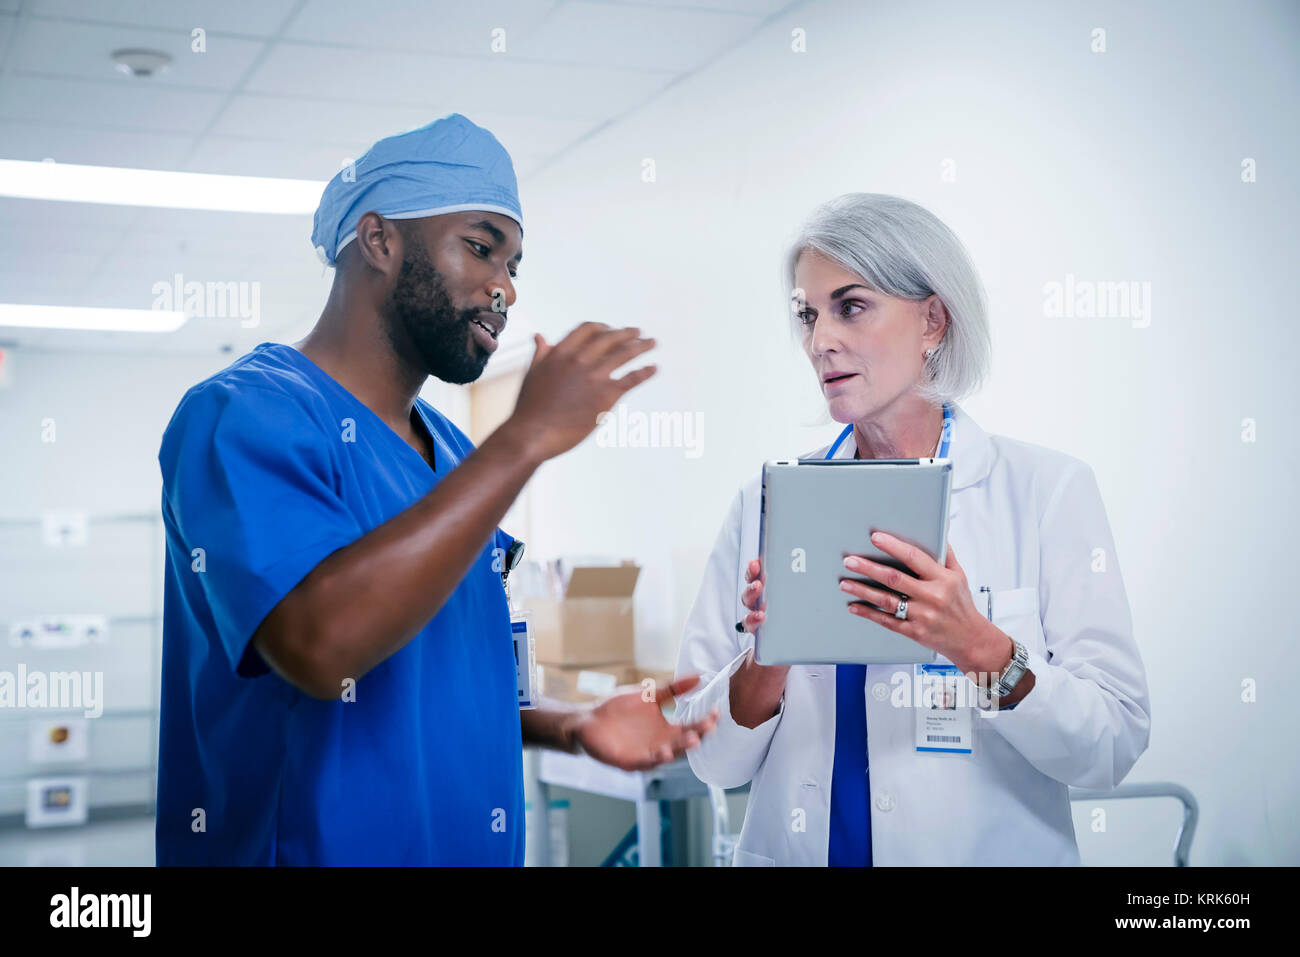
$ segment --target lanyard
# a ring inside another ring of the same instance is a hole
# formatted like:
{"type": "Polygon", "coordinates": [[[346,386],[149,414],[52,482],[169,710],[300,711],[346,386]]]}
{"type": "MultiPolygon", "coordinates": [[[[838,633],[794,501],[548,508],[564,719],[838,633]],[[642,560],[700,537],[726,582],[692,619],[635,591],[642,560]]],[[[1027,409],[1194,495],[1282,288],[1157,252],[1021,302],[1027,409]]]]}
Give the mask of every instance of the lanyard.
{"type": "MultiPolygon", "coordinates": [[[[946,458],[949,447],[951,434],[951,424],[953,417],[951,406],[946,402],[943,406],[943,422],[941,432],[941,444],[936,458],[946,458]]],[[[831,459],[845,439],[853,432],[853,426],[850,422],[841,433],[826,455],[826,459],[831,459]]]]}

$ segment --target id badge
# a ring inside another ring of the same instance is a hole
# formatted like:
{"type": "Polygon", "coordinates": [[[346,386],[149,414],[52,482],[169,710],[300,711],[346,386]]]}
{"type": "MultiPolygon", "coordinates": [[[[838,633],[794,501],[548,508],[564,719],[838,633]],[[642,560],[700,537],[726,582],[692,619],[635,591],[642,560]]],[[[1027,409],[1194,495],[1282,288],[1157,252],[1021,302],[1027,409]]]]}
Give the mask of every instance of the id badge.
{"type": "Polygon", "coordinates": [[[916,664],[914,684],[919,690],[919,698],[916,702],[915,743],[917,752],[933,752],[963,754],[973,754],[973,734],[972,709],[968,688],[969,682],[955,665],[938,663],[916,664]]]}
{"type": "Polygon", "coordinates": [[[511,626],[515,655],[517,674],[518,706],[522,711],[536,708],[539,691],[535,647],[535,642],[530,613],[525,610],[511,612],[511,626]]]}

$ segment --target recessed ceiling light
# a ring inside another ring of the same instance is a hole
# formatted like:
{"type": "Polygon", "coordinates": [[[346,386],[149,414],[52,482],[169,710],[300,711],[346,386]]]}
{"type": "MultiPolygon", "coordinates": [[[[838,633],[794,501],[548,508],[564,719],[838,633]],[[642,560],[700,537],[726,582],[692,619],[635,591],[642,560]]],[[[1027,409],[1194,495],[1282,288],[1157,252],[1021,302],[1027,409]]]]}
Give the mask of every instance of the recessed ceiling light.
{"type": "Polygon", "coordinates": [[[166,70],[172,61],[172,56],[162,51],[138,48],[128,48],[114,51],[110,56],[117,70],[136,77],[148,77],[166,70]]]}

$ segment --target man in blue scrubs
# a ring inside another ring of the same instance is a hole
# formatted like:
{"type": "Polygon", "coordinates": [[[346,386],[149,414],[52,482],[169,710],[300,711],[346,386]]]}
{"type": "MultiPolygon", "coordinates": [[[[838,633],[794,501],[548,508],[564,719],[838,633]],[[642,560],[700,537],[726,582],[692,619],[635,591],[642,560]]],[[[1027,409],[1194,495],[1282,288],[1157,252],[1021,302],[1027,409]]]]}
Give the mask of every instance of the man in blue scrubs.
{"type": "Polygon", "coordinates": [[[594,708],[518,710],[514,650],[501,572],[512,539],[496,526],[537,465],[581,442],[618,398],[654,373],[653,365],[612,379],[612,371],[654,346],[636,330],[585,322],[552,347],[540,337],[513,416],[478,447],[418,394],[428,376],[463,384],[479,377],[504,326],[522,253],[522,219],[511,158],[491,134],[456,113],[414,131],[382,140],[327,185],[315,218],[313,243],[336,272],[328,300],[311,334],[293,346],[266,342],[186,393],[167,427],[160,449],[167,548],[156,850],[158,864],[523,864],[523,741],[586,752],[621,768],[650,768],[697,745],[715,719],[679,727],[664,720],[660,705],[694,686],[698,678],[680,680],[646,703],[639,692],[615,696],[594,708]]]}

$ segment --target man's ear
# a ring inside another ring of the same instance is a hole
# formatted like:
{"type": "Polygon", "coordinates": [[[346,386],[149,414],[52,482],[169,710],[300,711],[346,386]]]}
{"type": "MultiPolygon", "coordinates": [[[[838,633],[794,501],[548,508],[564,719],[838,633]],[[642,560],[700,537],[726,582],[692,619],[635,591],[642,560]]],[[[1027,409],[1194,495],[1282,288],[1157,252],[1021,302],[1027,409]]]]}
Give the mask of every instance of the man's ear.
{"type": "Polygon", "coordinates": [[[395,221],[386,219],[372,210],[362,215],[357,226],[357,237],[353,244],[366,264],[387,277],[397,276],[403,261],[403,236],[395,221]]]}

